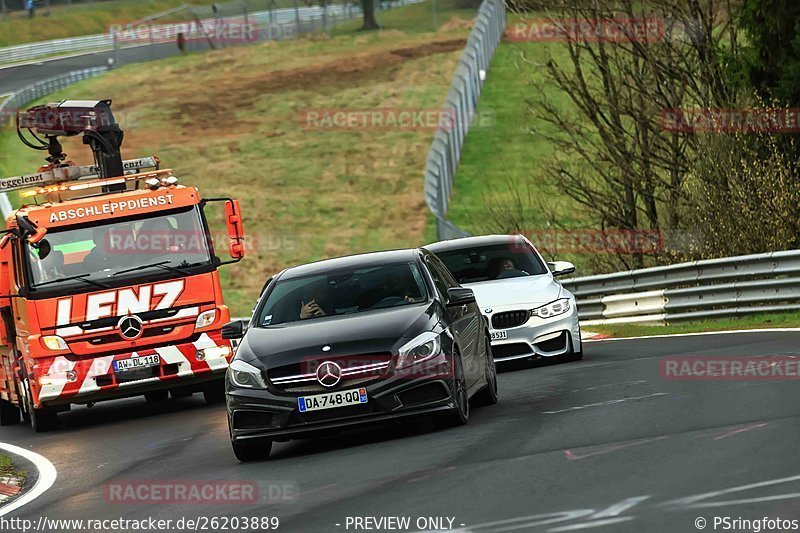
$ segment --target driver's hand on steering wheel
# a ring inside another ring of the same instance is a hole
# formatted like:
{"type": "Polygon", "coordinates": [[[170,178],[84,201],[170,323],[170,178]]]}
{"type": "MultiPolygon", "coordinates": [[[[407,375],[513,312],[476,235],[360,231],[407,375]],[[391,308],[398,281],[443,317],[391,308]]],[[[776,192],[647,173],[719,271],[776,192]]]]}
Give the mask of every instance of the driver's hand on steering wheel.
{"type": "Polygon", "coordinates": [[[300,314],[300,318],[303,319],[318,316],[325,316],[325,313],[314,300],[307,303],[302,303],[300,314]]]}

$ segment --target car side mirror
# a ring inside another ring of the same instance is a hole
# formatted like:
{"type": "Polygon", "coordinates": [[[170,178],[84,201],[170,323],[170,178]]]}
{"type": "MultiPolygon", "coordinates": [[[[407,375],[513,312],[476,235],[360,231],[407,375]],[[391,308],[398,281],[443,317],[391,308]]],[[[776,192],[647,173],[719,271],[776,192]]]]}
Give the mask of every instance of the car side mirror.
{"type": "Polygon", "coordinates": [[[565,261],[554,261],[552,262],[548,262],[548,265],[551,271],[553,276],[560,276],[569,274],[574,273],[576,269],[573,263],[565,261]]]}
{"type": "Polygon", "coordinates": [[[475,303],[476,299],[474,293],[471,289],[458,287],[459,288],[449,288],[447,296],[448,296],[447,305],[449,307],[455,307],[475,303]]]}
{"type": "Polygon", "coordinates": [[[221,333],[222,338],[227,340],[240,339],[244,334],[244,324],[242,320],[237,320],[227,323],[222,326],[221,333]]]}

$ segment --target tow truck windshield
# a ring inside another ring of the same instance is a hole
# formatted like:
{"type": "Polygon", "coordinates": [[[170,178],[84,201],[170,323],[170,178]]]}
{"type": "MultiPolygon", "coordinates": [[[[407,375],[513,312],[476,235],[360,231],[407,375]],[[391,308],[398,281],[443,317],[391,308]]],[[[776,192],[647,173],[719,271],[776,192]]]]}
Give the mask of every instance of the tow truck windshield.
{"type": "Polygon", "coordinates": [[[110,221],[103,224],[77,228],[55,229],[48,231],[46,238],[35,246],[26,244],[27,289],[35,292],[46,290],[62,290],[67,287],[82,286],[91,291],[93,286],[107,287],[109,283],[146,275],[151,277],[156,273],[165,273],[177,276],[191,274],[193,268],[212,265],[212,256],[209,238],[200,210],[196,207],[161,215],[110,221]]]}

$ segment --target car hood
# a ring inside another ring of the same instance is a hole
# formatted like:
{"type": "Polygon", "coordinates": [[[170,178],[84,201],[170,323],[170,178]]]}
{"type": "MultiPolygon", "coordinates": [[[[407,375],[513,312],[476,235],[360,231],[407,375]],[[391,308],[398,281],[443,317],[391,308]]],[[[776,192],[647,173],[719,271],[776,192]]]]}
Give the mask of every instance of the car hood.
{"type": "Polygon", "coordinates": [[[263,328],[249,328],[237,351],[237,358],[246,361],[257,359],[267,368],[306,361],[310,359],[373,354],[395,354],[404,343],[423,332],[432,330],[438,321],[434,312],[434,304],[404,306],[400,308],[366,312],[345,316],[320,318],[263,328]],[[330,346],[330,350],[323,352],[323,346],[330,346]]]}
{"type": "Polygon", "coordinates": [[[547,304],[559,298],[564,289],[548,275],[539,275],[464,284],[463,286],[472,289],[475,294],[478,305],[483,309],[500,306],[526,305],[526,307],[547,304]]]}

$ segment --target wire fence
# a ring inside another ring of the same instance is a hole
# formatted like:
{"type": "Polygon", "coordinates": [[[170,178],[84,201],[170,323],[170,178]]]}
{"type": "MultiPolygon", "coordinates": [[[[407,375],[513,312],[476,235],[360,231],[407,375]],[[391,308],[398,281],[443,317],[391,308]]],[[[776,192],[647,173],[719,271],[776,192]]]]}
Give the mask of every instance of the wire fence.
{"type": "Polygon", "coordinates": [[[506,27],[506,10],[503,0],[485,0],[482,4],[453,79],[446,101],[446,111],[452,115],[452,122],[437,130],[427,159],[424,184],[426,202],[430,210],[436,218],[437,234],[440,240],[469,235],[446,218],[456,172],[462,153],[462,148],[468,131],[475,117],[484,81],[492,59],[506,27]]]}

